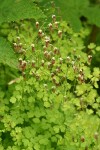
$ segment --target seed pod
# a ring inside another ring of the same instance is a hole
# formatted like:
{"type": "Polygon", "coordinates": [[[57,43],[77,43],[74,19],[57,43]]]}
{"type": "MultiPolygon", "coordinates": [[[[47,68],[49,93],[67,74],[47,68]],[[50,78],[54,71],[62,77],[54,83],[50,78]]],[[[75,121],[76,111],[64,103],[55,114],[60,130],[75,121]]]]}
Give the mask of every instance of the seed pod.
{"type": "Polygon", "coordinates": [[[78,80],[82,83],[84,82],[84,75],[79,74],[78,76],[78,80]]]}
{"type": "Polygon", "coordinates": [[[52,27],[53,27],[51,23],[49,23],[49,26],[48,24],[50,31],[52,31],[52,27]]]}
{"type": "Polygon", "coordinates": [[[22,47],[22,43],[18,43],[20,44],[18,46],[20,50],[22,47]]]}
{"type": "Polygon", "coordinates": [[[49,44],[49,40],[45,40],[46,46],[47,48],[49,44]]]}
{"type": "Polygon", "coordinates": [[[67,99],[66,95],[63,96],[64,100],[68,100],[67,99]]]}
{"type": "Polygon", "coordinates": [[[41,61],[42,65],[43,67],[44,65],[44,60],[41,61]]]}
{"type": "Polygon", "coordinates": [[[47,47],[45,46],[43,46],[43,50],[46,51],[47,47]]]}
{"type": "Polygon", "coordinates": [[[81,136],[81,142],[85,142],[85,140],[84,136],[81,136]]]}
{"type": "Polygon", "coordinates": [[[51,56],[50,53],[47,54],[47,58],[49,61],[51,56]]]}
{"type": "Polygon", "coordinates": [[[40,79],[40,75],[37,74],[35,75],[37,80],[38,80],[40,79]]]}
{"type": "Polygon", "coordinates": [[[52,15],[53,22],[57,21],[56,20],[56,16],[54,15],[52,15]]]}
{"type": "Polygon", "coordinates": [[[83,70],[84,69],[80,69],[79,72],[82,77],[84,75],[83,70]]]}
{"type": "Polygon", "coordinates": [[[59,58],[60,64],[62,64],[63,60],[61,57],[59,58]]]}
{"type": "Polygon", "coordinates": [[[43,32],[41,36],[43,38],[45,34],[43,32]]]}
{"type": "Polygon", "coordinates": [[[36,61],[32,60],[32,67],[35,67],[35,62],[36,61]]]}
{"type": "Polygon", "coordinates": [[[78,69],[74,64],[73,66],[74,72],[75,74],[78,70],[78,69]]]}
{"type": "Polygon", "coordinates": [[[52,79],[53,83],[56,83],[56,80],[54,75],[52,79]]]}
{"type": "Polygon", "coordinates": [[[57,67],[56,72],[59,73],[59,69],[57,67]]]}
{"type": "Polygon", "coordinates": [[[45,40],[46,46],[47,48],[50,42],[50,37],[47,37],[46,35],[45,40]]]}
{"type": "Polygon", "coordinates": [[[99,134],[96,132],[95,131],[94,137],[97,141],[98,139],[99,134]]]}
{"type": "Polygon", "coordinates": [[[19,58],[19,62],[21,66],[22,64],[22,58],[19,58]]]}
{"type": "Polygon", "coordinates": [[[31,44],[32,49],[33,53],[35,50],[35,45],[33,44],[31,44]]]}
{"type": "Polygon", "coordinates": [[[22,61],[21,69],[22,67],[23,69],[26,68],[26,61],[22,61]]]}
{"type": "Polygon", "coordinates": [[[92,57],[91,55],[88,55],[88,62],[91,63],[92,57]]]}
{"type": "Polygon", "coordinates": [[[59,29],[58,34],[59,38],[63,37],[62,36],[62,31],[60,30],[59,29]]]}
{"type": "Polygon", "coordinates": [[[53,86],[51,88],[54,93],[56,89],[56,88],[57,87],[53,86]]]}
{"type": "Polygon", "coordinates": [[[75,61],[70,62],[72,63],[73,66],[75,63],[75,61]]]}
{"type": "Polygon", "coordinates": [[[47,59],[48,52],[49,51],[44,51],[44,55],[47,59]]]}
{"type": "Polygon", "coordinates": [[[57,22],[57,20],[54,24],[57,29],[58,27],[59,22],[57,22]]]}
{"type": "Polygon", "coordinates": [[[52,57],[52,59],[51,63],[54,64],[55,62],[55,57],[52,57]]]}
{"type": "Polygon", "coordinates": [[[18,50],[18,46],[17,43],[13,43],[15,51],[16,50],[17,51],[18,50]]]}
{"type": "Polygon", "coordinates": [[[69,63],[70,60],[70,57],[68,55],[66,59],[69,63]]]}
{"type": "Polygon", "coordinates": [[[32,75],[35,76],[35,72],[33,71],[32,70],[32,75]]]}
{"type": "Polygon", "coordinates": [[[26,50],[25,49],[21,49],[17,52],[20,54],[26,55],[24,54],[26,54],[26,50]]]}
{"type": "Polygon", "coordinates": [[[74,49],[73,51],[75,54],[76,50],[76,49],[74,49]]]}
{"type": "Polygon", "coordinates": [[[22,61],[22,66],[21,67],[23,72],[26,68],[27,61],[26,63],[26,61],[22,61]]]}
{"type": "Polygon", "coordinates": [[[42,37],[42,33],[43,33],[41,29],[39,29],[38,33],[39,37],[42,37]]]}
{"type": "Polygon", "coordinates": [[[51,62],[48,62],[48,69],[50,69],[52,65],[51,62]]]}
{"type": "Polygon", "coordinates": [[[56,72],[60,73],[61,71],[61,69],[59,65],[56,70],[56,72]]]}
{"type": "Polygon", "coordinates": [[[36,24],[36,28],[39,28],[39,22],[37,20],[36,24]]]}
{"type": "Polygon", "coordinates": [[[51,73],[51,77],[53,78],[55,74],[53,73],[51,73]]]}
{"type": "Polygon", "coordinates": [[[80,60],[81,56],[79,54],[77,58],[80,62],[80,60]]]}
{"type": "Polygon", "coordinates": [[[56,55],[60,54],[60,52],[58,48],[56,47],[54,47],[54,54],[58,54],[56,55]]]}
{"type": "Polygon", "coordinates": [[[55,5],[54,1],[51,1],[51,5],[54,9],[55,5]]]}
{"type": "Polygon", "coordinates": [[[53,56],[53,52],[51,51],[49,51],[50,56],[53,56]]]}
{"type": "Polygon", "coordinates": [[[44,87],[47,88],[47,84],[44,84],[44,87]]]}
{"type": "Polygon", "coordinates": [[[19,43],[20,41],[20,37],[19,36],[16,38],[19,43]]]}
{"type": "Polygon", "coordinates": [[[54,53],[56,54],[58,50],[58,48],[56,47],[54,47],[54,53]]]}

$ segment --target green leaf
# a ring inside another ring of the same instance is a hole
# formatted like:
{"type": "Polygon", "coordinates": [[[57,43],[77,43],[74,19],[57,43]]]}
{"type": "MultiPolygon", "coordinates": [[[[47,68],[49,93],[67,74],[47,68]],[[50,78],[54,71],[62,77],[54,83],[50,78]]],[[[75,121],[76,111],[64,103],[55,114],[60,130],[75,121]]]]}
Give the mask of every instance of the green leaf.
{"type": "Polygon", "coordinates": [[[91,109],[87,109],[86,111],[89,115],[93,114],[93,110],[91,109]]]}
{"type": "Polygon", "coordinates": [[[59,126],[54,126],[53,128],[55,132],[55,133],[59,133],[59,126]]]}
{"type": "Polygon", "coordinates": [[[10,66],[10,67],[17,68],[17,64],[18,64],[16,56],[14,53],[13,49],[11,47],[9,42],[4,39],[5,38],[0,37],[0,63],[6,64],[10,66]]]}
{"type": "Polygon", "coordinates": [[[93,73],[94,77],[98,77],[99,79],[100,75],[100,69],[96,67],[93,69],[95,71],[93,73]]]}
{"type": "Polygon", "coordinates": [[[34,149],[36,150],[40,150],[40,147],[38,143],[37,142],[34,146],[34,149]]]}
{"type": "Polygon", "coordinates": [[[40,144],[47,145],[48,143],[48,139],[44,138],[42,139],[40,139],[39,142],[40,144]]]}
{"type": "Polygon", "coordinates": [[[44,104],[45,107],[47,108],[51,106],[51,104],[49,102],[45,101],[44,104]]]}
{"type": "Polygon", "coordinates": [[[40,122],[39,118],[34,118],[33,121],[35,123],[40,123],[40,122]]]}
{"type": "Polygon", "coordinates": [[[89,49],[93,49],[97,46],[93,43],[90,43],[88,46],[89,49]]]}
{"type": "Polygon", "coordinates": [[[29,140],[27,139],[22,139],[23,143],[25,147],[29,145],[29,140]]]}
{"type": "Polygon", "coordinates": [[[44,18],[45,16],[41,10],[35,5],[36,4],[32,2],[32,0],[8,0],[9,1],[4,0],[0,2],[0,23],[10,21],[17,21],[21,19],[32,18],[36,19],[36,20],[40,18],[44,18]]]}
{"type": "Polygon", "coordinates": [[[97,46],[96,49],[96,51],[100,51],[100,46],[97,46]]]}
{"type": "Polygon", "coordinates": [[[11,103],[15,103],[16,102],[16,98],[15,97],[11,97],[10,101],[11,103]]]}

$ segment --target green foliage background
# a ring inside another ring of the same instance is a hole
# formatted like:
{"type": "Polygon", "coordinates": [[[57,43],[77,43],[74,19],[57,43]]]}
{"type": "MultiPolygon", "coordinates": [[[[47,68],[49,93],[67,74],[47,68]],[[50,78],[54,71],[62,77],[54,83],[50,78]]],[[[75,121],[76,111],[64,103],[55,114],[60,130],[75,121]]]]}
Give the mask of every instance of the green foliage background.
{"type": "Polygon", "coordinates": [[[0,137],[0,150],[66,150],[64,149],[73,150],[89,150],[87,149],[99,150],[100,146],[100,92],[100,68],[98,67],[100,51],[100,42],[99,38],[100,24],[99,13],[100,15],[100,4],[99,0],[66,0],[55,0],[55,2],[43,0],[6,0],[2,1],[0,0],[0,81],[0,137]],[[44,47],[48,38],[50,38],[49,45],[46,49],[48,56],[45,53],[44,47]],[[56,20],[58,25],[56,25],[52,18],[52,15],[56,15],[56,20]],[[39,36],[39,29],[44,33],[44,37],[39,36]],[[33,53],[31,44],[35,44],[35,50],[33,53]],[[35,22],[39,20],[39,28],[37,28],[35,22]],[[49,24],[51,22],[53,26],[53,30],[50,29],[49,24]],[[21,45],[21,47],[16,48],[13,44],[21,45]],[[57,48],[59,53],[55,52],[55,48],[57,48]],[[26,63],[25,67],[23,70],[23,64],[26,63]],[[22,60],[22,64],[20,64],[20,57],[22,60]],[[52,62],[55,58],[55,62],[53,65],[52,62]],[[61,31],[61,35],[58,35],[59,31],[61,31]],[[91,55],[92,57],[92,66],[91,63],[91,55]],[[44,66],[42,63],[44,59],[44,66]],[[33,66],[35,61],[35,67],[33,66]]]}

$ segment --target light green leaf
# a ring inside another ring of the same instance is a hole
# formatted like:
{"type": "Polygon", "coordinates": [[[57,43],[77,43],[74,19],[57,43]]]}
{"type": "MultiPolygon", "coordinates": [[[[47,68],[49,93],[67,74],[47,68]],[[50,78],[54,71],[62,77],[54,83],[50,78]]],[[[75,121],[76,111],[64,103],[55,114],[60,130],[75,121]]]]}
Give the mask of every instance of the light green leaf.
{"type": "Polygon", "coordinates": [[[96,49],[96,51],[100,51],[100,46],[97,46],[96,49]]]}
{"type": "Polygon", "coordinates": [[[15,103],[16,102],[16,98],[15,97],[11,97],[10,101],[11,103],[15,103]]]}
{"type": "Polygon", "coordinates": [[[44,104],[45,107],[47,108],[51,106],[51,104],[49,102],[45,101],[44,104]]]}
{"type": "Polygon", "coordinates": [[[90,43],[88,46],[89,49],[93,49],[97,46],[93,43],[90,43]]]}
{"type": "Polygon", "coordinates": [[[100,69],[95,67],[93,70],[95,71],[93,73],[94,77],[98,77],[99,79],[100,75],[100,69]]]}

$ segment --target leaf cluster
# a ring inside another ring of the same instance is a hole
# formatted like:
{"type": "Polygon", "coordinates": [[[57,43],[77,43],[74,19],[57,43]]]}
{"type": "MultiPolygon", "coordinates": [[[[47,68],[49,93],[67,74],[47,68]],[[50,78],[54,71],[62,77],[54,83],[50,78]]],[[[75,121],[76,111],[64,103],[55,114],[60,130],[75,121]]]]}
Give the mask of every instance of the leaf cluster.
{"type": "MultiPolygon", "coordinates": [[[[80,149],[83,150],[90,149],[99,150],[99,145],[100,121],[99,117],[100,97],[96,89],[98,89],[98,82],[100,78],[100,71],[97,67],[91,72],[90,65],[92,60],[92,56],[85,53],[85,48],[83,39],[87,32],[86,30],[83,37],[82,31],[76,34],[67,23],[63,21],[58,22],[53,14],[52,18],[52,22],[48,24],[46,28],[38,22],[35,23],[23,20],[18,27],[18,31],[14,28],[8,35],[8,40],[11,42],[15,42],[13,46],[16,53],[19,54],[19,63],[18,67],[22,74],[13,88],[11,96],[2,94],[0,101],[1,105],[0,114],[0,138],[1,142],[0,147],[1,149],[10,150],[49,150],[58,150],[69,149],[76,150],[80,149]]],[[[96,48],[93,44],[89,44],[89,48],[95,49],[96,48]]],[[[16,23],[13,25],[16,26],[16,23]]]]}

